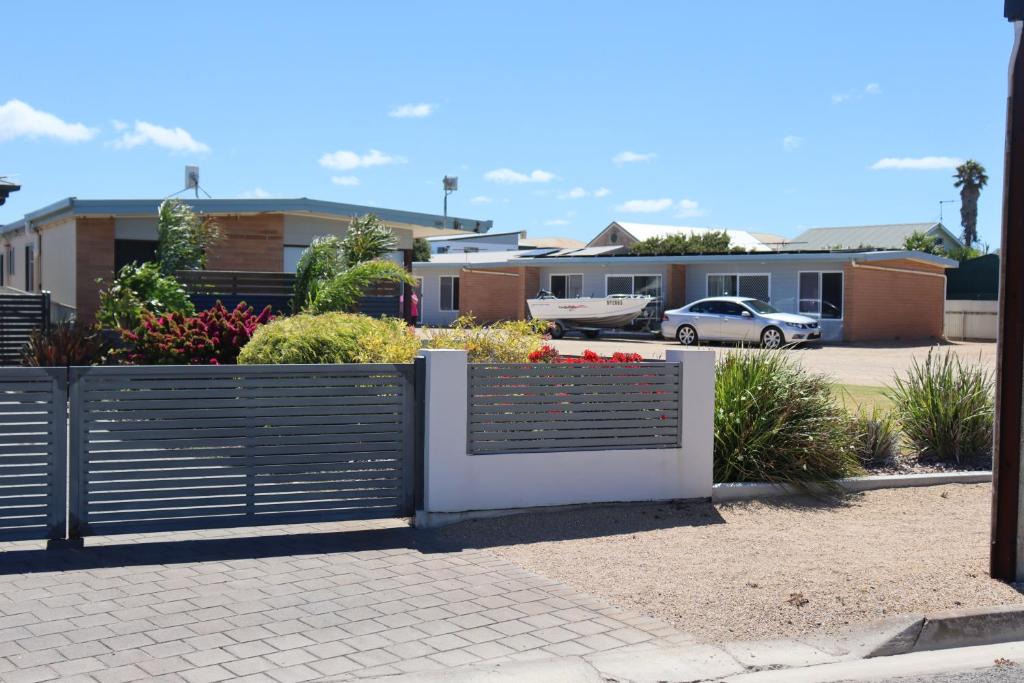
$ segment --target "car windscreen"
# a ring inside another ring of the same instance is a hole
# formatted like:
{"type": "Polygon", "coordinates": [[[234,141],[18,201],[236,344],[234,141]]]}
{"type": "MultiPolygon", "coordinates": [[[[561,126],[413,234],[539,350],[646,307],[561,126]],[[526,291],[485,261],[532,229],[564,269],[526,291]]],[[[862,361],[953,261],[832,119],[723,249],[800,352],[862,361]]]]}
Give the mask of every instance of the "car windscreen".
{"type": "Polygon", "coordinates": [[[766,302],[756,299],[748,299],[743,301],[743,304],[754,310],[755,312],[765,314],[778,313],[779,311],[766,302]]]}

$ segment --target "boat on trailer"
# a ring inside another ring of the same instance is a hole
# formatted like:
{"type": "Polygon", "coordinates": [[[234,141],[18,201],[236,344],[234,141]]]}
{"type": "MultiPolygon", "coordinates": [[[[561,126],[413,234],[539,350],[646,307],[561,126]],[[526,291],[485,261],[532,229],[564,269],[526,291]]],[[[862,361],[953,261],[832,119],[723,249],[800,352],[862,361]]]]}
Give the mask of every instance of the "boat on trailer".
{"type": "Polygon", "coordinates": [[[599,329],[612,329],[625,327],[635,320],[654,299],[652,296],[615,294],[601,298],[587,297],[568,299],[557,298],[546,292],[542,292],[535,298],[526,300],[533,319],[550,321],[552,337],[560,338],[568,328],[580,329],[588,336],[596,336],[599,329]]]}

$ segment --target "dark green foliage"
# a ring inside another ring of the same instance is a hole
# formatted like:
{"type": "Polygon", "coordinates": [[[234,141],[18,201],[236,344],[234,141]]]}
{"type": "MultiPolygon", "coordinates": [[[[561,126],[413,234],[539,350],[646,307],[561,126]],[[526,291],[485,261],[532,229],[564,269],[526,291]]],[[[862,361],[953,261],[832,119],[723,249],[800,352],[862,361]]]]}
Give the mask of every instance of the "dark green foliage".
{"type": "Polygon", "coordinates": [[[363,262],[379,259],[397,248],[397,241],[391,229],[382,223],[373,213],[353,219],[341,241],[341,247],[344,254],[344,264],[350,267],[363,262]]]}
{"type": "Polygon", "coordinates": [[[208,248],[220,238],[219,228],[213,219],[196,214],[190,207],[176,199],[165,200],[160,206],[158,214],[158,242],[156,256],[161,272],[167,275],[171,275],[180,270],[196,270],[205,268],[208,248]]]}
{"type": "Polygon", "coordinates": [[[415,238],[413,245],[413,262],[429,262],[431,259],[431,251],[430,244],[425,238],[415,238]]]}
{"type": "Polygon", "coordinates": [[[903,247],[904,249],[936,255],[945,255],[944,250],[938,244],[936,238],[919,231],[915,231],[905,239],[903,247]]]}
{"type": "Polygon", "coordinates": [[[706,253],[710,254],[719,253],[747,253],[742,247],[730,247],[730,237],[725,231],[714,231],[704,233],[690,235],[674,234],[658,237],[653,237],[639,242],[631,247],[631,253],[635,255],[654,256],[693,254],[706,253]]]}
{"type": "Polygon", "coordinates": [[[159,314],[174,312],[190,315],[194,312],[194,307],[182,285],[173,276],[161,274],[159,267],[156,263],[148,262],[141,265],[129,264],[121,268],[110,287],[100,292],[100,305],[96,316],[100,325],[107,328],[132,330],[138,326],[143,316],[148,313],[159,314]]]}

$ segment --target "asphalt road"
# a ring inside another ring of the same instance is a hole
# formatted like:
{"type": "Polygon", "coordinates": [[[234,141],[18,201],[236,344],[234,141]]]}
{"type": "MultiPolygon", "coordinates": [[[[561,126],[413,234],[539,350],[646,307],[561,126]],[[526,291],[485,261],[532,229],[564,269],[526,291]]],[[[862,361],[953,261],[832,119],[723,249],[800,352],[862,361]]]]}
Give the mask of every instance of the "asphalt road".
{"type": "Polygon", "coordinates": [[[1024,680],[1024,672],[1019,665],[1012,665],[959,673],[947,673],[929,676],[889,679],[877,679],[880,681],[884,680],[893,683],[1017,683],[1024,680]]]}

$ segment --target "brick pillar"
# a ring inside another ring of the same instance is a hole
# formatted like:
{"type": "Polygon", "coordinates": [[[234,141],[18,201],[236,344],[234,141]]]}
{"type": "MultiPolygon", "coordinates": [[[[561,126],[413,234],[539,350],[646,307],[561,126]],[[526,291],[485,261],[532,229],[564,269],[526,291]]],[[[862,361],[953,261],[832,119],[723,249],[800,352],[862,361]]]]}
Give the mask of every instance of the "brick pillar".
{"type": "Polygon", "coordinates": [[[93,322],[99,305],[99,291],[112,283],[114,276],[114,261],[115,223],[113,218],[97,218],[81,217],[76,220],[76,240],[75,253],[76,275],[76,315],[79,320],[93,322]],[[97,283],[96,279],[103,279],[102,285],[97,283]]]}

